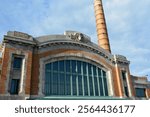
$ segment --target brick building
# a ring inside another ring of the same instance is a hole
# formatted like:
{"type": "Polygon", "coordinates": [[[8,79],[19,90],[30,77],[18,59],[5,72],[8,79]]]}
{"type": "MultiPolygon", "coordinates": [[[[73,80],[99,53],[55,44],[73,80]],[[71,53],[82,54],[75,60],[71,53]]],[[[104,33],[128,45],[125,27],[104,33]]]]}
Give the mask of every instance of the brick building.
{"type": "Polygon", "coordinates": [[[109,41],[103,9],[101,0],[95,0],[94,3],[96,22],[97,33],[98,41],[98,45],[93,43],[90,37],[80,32],[74,31],[65,31],[65,33],[61,35],[50,35],[38,37],[34,37],[28,34],[20,32],[14,31],[9,31],[4,37],[0,50],[1,51],[0,66],[1,71],[0,76],[0,99],[149,99],[150,95],[150,84],[146,77],[139,77],[130,75],[129,62],[125,56],[119,55],[113,55],[111,52],[109,41]]]}

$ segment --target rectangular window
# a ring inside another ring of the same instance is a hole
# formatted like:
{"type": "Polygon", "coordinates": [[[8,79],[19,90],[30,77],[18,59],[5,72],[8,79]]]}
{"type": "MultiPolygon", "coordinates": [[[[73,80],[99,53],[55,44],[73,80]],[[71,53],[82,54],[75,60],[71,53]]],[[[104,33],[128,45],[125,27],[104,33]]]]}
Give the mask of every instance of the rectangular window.
{"type": "Polygon", "coordinates": [[[103,85],[102,77],[99,77],[99,81],[100,89],[100,96],[104,96],[103,85]]]}
{"type": "Polygon", "coordinates": [[[86,72],[87,67],[86,69],[86,64],[87,63],[83,62],[83,74],[86,75],[87,75],[87,70],[86,72]]]}
{"type": "Polygon", "coordinates": [[[124,87],[125,93],[126,96],[129,97],[128,92],[128,88],[126,87],[124,87]]]}
{"type": "Polygon", "coordinates": [[[103,77],[103,83],[104,81],[103,85],[104,84],[105,96],[108,96],[108,89],[106,76],[103,77]]]}
{"type": "Polygon", "coordinates": [[[101,71],[98,67],[98,77],[101,77],[101,71]]]}
{"type": "Polygon", "coordinates": [[[59,92],[58,90],[59,93],[57,94],[61,95],[65,95],[65,74],[61,73],[60,73],[58,78],[58,82],[59,92]]]}
{"type": "Polygon", "coordinates": [[[58,62],[57,61],[53,63],[53,71],[58,71],[58,62]]]}
{"type": "Polygon", "coordinates": [[[13,68],[14,69],[21,69],[22,65],[22,58],[20,57],[14,57],[13,68]]]}
{"type": "Polygon", "coordinates": [[[18,94],[19,90],[19,86],[21,77],[22,68],[23,56],[13,55],[11,68],[11,72],[10,77],[11,77],[10,80],[10,94],[18,94]]]}
{"type": "Polygon", "coordinates": [[[97,76],[96,67],[97,66],[93,66],[93,75],[96,76],[97,76]]]}
{"type": "Polygon", "coordinates": [[[51,95],[52,86],[51,88],[52,85],[50,84],[52,84],[51,81],[51,72],[46,72],[45,83],[45,91],[47,95],[51,95]]]}
{"type": "Polygon", "coordinates": [[[94,77],[95,90],[95,96],[99,96],[98,89],[98,84],[97,77],[94,77]]]}
{"type": "Polygon", "coordinates": [[[126,96],[129,97],[128,85],[127,82],[126,71],[121,71],[123,81],[124,91],[126,96]]]}
{"type": "Polygon", "coordinates": [[[93,81],[91,76],[90,75],[89,80],[90,92],[90,96],[94,96],[93,85],[93,81]]]}
{"type": "Polygon", "coordinates": [[[124,71],[122,71],[122,79],[125,80],[126,80],[126,72],[124,71]]]}
{"type": "Polygon", "coordinates": [[[18,91],[19,87],[19,81],[21,80],[17,79],[12,79],[11,81],[10,94],[18,94],[18,93],[19,89],[18,91]]]}
{"type": "Polygon", "coordinates": [[[71,67],[70,69],[71,65],[70,67],[70,61],[68,60],[64,61],[66,62],[65,67],[66,67],[66,71],[68,74],[71,70],[70,71],[71,67]]]}
{"type": "Polygon", "coordinates": [[[88,74],[91,75],[92,75],[92,65],[90,64],[88,64],[88,74]]]}
{"type": "Polygon", "coordinates": [[[51,64],[46,64],[45,68],[46,72],[50,72],[51,70],[51,64]]]}
{"type": "Polygon", "coordinates": [[[60,72],[64,72],[64,61],[59,61],[59,70],[60,72]]]}
{"type": "Polygon", "coordinates": [[[79,95],[83,95],[82,80],[82,76],[80,74],[78,77],[78,86],[79,90],[78,88],[79,92],[79,95]]]}
{"type": "Polygon", "coordinates": [[[88,96],[88,85],[87,80],[87,76],[84,76],[84,92],[85,94],[83,95],[88,96]]]}
{"type": "Polygon", "coordinates": [[[139,97],[146,97],[145,90],[144,88],[137,88],[135,89],[136,91],[136,96],[139,97]]]}
{"type": "Polygon", "coordinates": [[[81,74],[81,62],[79,61],[77,61],[77,68],[78,74],[81,74]]]}
{"type": "Polygon", "coordinates": [[[58,74],[57,73],[53,73],[52,82],[52,87],[53,87],[52,91],[52,95],[57,95],[58,93],[58,74]]]}
{"type": "Polygon", "coordinates": [[[76,75],[73,75],[72,78],[72,85],[73,91],[73,95],[77,95],[77,86],[76,79],[76,75]]]}
{"type": "Polygon", "coordinates": [[[77,73],[76,61],[75,60],[71,60],[72,73],[77,73]]]}
{"type": "Polygon", "coordinates": [[[67,74],[66,77],[66,95],[71,95],[71,75],[67,74]]]}

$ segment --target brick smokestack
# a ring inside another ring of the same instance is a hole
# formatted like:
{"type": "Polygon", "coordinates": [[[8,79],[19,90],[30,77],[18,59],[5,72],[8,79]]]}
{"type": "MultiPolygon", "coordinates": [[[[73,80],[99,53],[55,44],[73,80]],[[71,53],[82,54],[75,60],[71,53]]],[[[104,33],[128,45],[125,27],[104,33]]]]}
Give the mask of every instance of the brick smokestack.
{"type": "Polygon", "coordinates": [[[98,43],[99,46],[111,53],[111,51],[109,41],[107,30],[105,18],[104,13],[102,2],[102,0],[94,0],[94,8],[95,12],[96,24],[97,31],[98,43]]]}

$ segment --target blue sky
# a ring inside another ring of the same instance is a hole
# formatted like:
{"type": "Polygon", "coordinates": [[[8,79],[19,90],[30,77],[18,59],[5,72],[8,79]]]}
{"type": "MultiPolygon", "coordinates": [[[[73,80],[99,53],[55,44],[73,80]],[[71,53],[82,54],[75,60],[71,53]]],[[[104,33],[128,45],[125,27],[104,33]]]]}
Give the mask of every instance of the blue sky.
{"type": "MultiPolygon", "coordinates": [[[[38,36],[52,34],[62,34],[66,30],[73,30],[82,32],[90,36],[93,42],[97,44],[97,38],[96,33],[94,12],[93,5],[93,0],[4,0],[0,0],[0,39],[2,42],[3,36],[8,31],[15,31],[13,30],[24,32],[36,37],[38,36]]],[[[150,14],[149,16],[150,8],[150,0],[103,0],[105,14],[108,30],[111,47],[113,54],[119,54],[123,55],[127,57],[130,62],[131,60],[130,68],[131,74],[135,75],[139,75],[143,76],[148,75],[150,80],[150,59],[149,61],[150,53],[150,40],[149,42],[150,36],[150,14]]]]}

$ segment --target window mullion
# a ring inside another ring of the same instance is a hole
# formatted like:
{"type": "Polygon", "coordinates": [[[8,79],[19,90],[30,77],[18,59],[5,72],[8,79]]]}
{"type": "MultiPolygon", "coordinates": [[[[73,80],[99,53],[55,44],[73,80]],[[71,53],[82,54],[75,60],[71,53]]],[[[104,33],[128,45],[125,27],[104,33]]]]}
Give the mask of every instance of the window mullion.
{"type": "Polygon", "coordinates": [[[81,72],[82,82],[82,86],[83,96],[85,96],[85,92],[84,81],[84,80],[83,67],[83,62],[81,62],[81,72]]]}
{"type": "Polygon", "coordinates": [[[102,78],[101,76],[102,80],[103,90],[103,94],[105,97],[105,89],[104,84],[105,86],[104,81],[104,77],[103,70],[101,70],[101,74],[102,78]]]}
{"type": "Polygon", "coordinates": [[[94,68],[92,64],[91,66],[92,78],[92,82],[93,86],[92,84],[93,88],[93,93],[95,97],[95,88],[94,75],[93,70],[94,68]]]}

